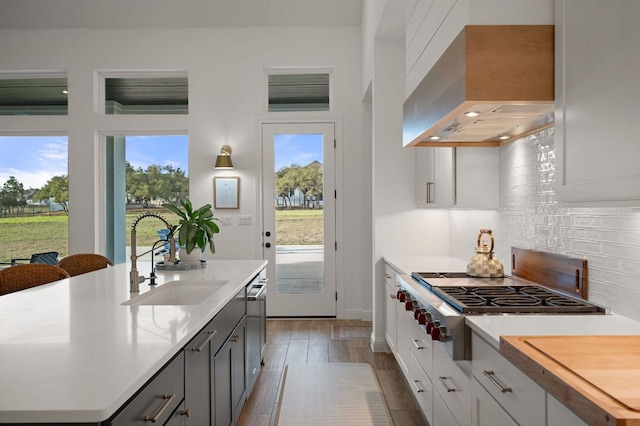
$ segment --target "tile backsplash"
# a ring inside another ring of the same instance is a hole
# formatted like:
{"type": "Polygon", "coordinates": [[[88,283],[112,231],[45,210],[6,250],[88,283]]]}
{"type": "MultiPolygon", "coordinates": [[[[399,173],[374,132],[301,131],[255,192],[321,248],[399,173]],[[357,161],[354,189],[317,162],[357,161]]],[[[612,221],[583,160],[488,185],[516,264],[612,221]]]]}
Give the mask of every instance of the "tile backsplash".
{"type": "Polygon", "coordinates": [[[508,144],[500,148],[500,207],[498,211],[450,210],[450,255],[466,260],[473,255],[478,233],[481,228],[493,228],[497,256],[503,261],[506,273],[510,273],[510,250],[512,246],[562,254],[572,257],[588,259],[589,299],[610,308],[615,313],[640,320],[640,222],[640,208],[609,207],[605,208],[594,208],[560,207],[555,198],[554,190],[555,170],[554,129],[550,128],[508,144]]]}

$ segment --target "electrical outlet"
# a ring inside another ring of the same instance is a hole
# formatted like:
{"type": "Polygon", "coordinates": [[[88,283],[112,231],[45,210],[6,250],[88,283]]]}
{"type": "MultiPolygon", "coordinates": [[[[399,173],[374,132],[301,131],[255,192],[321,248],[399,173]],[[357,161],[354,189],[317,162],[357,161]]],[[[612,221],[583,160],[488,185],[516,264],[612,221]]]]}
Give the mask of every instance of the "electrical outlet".
{"type": "Polygon", "coordinates": [[[232,219],[231,216],[227,215],[220,217],[220,222],[221,226],[231,226],[232,222],[231,224],[232,219]]]}
{"type": "Polygon", "coordinates": [[[239,217],[238,215],[239,221],[239,225],[251,225],[251,216],[249,215],[240,215],[239,217]]]}

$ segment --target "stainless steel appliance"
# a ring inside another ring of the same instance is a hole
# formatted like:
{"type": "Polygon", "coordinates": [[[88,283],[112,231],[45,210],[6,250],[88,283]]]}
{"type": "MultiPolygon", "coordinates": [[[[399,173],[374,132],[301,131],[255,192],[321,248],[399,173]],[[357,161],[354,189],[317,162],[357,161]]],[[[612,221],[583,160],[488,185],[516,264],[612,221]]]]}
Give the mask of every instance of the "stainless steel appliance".
{"type": "Polygon", "coordinates": [[[398,277],[401,288],[397,294],[398,301],[404,304],[404,309],[413,313],[416,320],[434,340],[442,342],[446,353],[454,360],[471,360],[470,331],[464,321],[466,315],[567,314],[606,314],[605,308],[566,293],[516,277],[486,278],[473,278],[462,272],[415,272],[410,275],[398,277]]]}
{"type": "Polygon", "coordinates": [[[266,301],[267,279],[264,273],[254,278],[251,283],[247,286],[247,341],[246,364],[247,394],[250,394],[263,364],[262,354],[266,343],[266,301]]]}

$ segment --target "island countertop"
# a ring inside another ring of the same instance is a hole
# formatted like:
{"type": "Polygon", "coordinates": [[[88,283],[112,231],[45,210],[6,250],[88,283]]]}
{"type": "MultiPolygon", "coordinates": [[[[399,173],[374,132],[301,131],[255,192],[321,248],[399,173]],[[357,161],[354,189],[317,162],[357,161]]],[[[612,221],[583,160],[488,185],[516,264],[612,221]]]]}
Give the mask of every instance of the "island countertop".
{"type": "Polygon", "coordinates": [[[190,305],[122,305],[139,294],[129,292],[129,268],[124,264],[6,295],[0,297],[0,423],[81,422],[100,422],[109,418],[200,331],[225,305],[268,264],[263,260],[239,260],[235,261],[208,261],[206,268],[189,271],[158,271],[158,288],[153,290],[145,283],[140,285],[140,295],[159,289],[162,283],[174,280],[216,282],[225,281],[224,285],[201,303],[190,305]]]}

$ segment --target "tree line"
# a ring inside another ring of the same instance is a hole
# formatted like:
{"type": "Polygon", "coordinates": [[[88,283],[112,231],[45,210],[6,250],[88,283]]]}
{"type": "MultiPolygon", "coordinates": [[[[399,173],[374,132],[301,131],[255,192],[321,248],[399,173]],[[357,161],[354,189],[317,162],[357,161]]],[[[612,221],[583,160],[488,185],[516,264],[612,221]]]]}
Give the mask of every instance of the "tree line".
{"type": "Polygon", "coordinates": [[[319,208],[323,197],[323,172],[321,163],[315,161],[306,166],[301,166],[294,164],[290,166],[282,168],[275,173],[275,185],[276,197],[282,198],[282,205],[276,202],[277,207],[282,207],[288,209],[293,207],[292,197],[298,192],[303,196],[302,208],[319,208]]]}
{"type": "MultiPolygon", "coordinates": [[[[127,204],[136,204],[145,205],[154,200],[158,200],[160,204],[164,202],[177,203],[180,198],[188,196],[188,178],[184,170],[168,165],[164,166],[150,165],[145,170],[141,167],[135,168],[127,161],[125,171],[127,204]]],[[[59,203],[67,212],[69,199],[69,180],[68,175],[61,175],[50,178],[43,187],[25,190],[24,186],[15,176],[10,176],[0,189],[0,211],[10,212],[22,212],[28,204],[28,199],[33,204],[44,204],[59,203]]]]}

